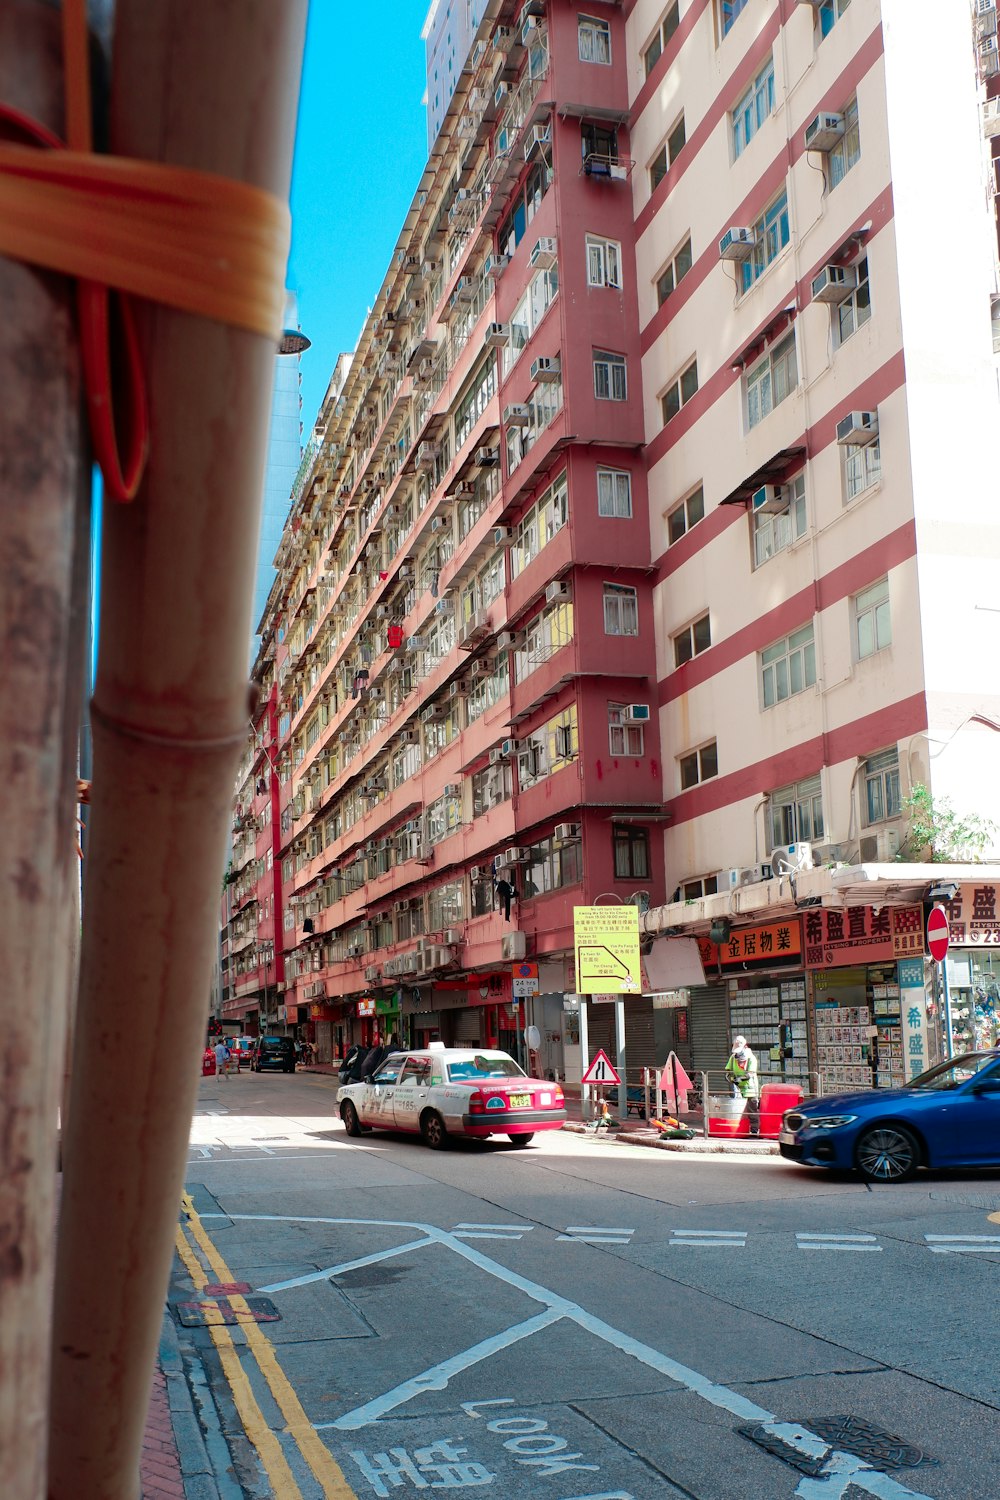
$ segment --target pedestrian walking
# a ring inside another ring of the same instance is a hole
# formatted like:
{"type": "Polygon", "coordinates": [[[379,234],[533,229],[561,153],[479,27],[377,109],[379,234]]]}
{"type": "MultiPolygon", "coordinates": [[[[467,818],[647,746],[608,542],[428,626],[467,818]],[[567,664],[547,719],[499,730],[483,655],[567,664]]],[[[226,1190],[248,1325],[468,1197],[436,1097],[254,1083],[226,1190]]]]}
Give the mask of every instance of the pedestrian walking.
{"type": "Polygon", "coordinates": [[[746,1038],[740,1035],[734,1039],[732,1052],[726,1066],[725,1072],[731,1086],[734,1097],[741,1097],[746,1101],[745,1111],[749,1121],[749,1134],[755,1137],[759,1135],[759,1100],[760,1090],[757,1058],[750,1048],[746,1038]]]}
{"type": "Polygon", "coordinates": [[[231,1056],[230,1050],[226,1042],[221,1037],[215,1047],[215,1054],[217,1071],[220,1078],[228,1079],[231,1056]]]}

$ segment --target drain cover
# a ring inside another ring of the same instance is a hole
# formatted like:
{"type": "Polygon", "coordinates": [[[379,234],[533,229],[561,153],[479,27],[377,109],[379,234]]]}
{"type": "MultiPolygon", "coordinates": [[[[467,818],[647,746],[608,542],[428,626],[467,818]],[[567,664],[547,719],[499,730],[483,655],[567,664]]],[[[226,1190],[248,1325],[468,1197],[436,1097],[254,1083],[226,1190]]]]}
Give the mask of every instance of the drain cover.
{"type": "Polygon", "coordinates": [[[740,1433],[771,1454],[780,1458],[809,1477],[820,1477],[824,1472],[830,1449],[850,1453],[879,1470],[897,1470],[937,1464],[938,1460],[931,1457],[914,1444],[874,1424],[854,1415],[835,1415],[807,1419],[802,1424],[803,1432],[830,1445],[826,1454],[814,1457],[800,1451],[784,1438],[769,1431],[761,1424],[746,1424],[737,1429],[740,1433]]]}
{"type": "MultiPolygon", "coordinates": [[[[237,1313],[228,1301],[202,1300],[176,1303],[171,1305],[179,1323],[186,1327],[217,1325],[231,1325],[247,1321],[247,1314],[242,1312],[237,1313]]],[[[266,1297],[247,1297],[245,1301],[250,1316],[255,1323],[265,1323],[281,1321],[281,1317],[274,1303],[266,1297]]]]}

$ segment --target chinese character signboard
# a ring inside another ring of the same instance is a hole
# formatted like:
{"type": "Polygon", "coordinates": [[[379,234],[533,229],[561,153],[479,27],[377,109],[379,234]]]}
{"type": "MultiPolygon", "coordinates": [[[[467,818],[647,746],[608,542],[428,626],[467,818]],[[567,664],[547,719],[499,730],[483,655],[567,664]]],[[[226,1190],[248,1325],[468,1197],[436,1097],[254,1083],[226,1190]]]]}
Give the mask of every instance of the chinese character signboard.
{"type": "Polygon", "coordinates": [[[575,968],[577,993],[592,994],[615,992],[639,994],[641,990],[641,979],[638,908],[632,905],[614,906],[574,907],[575,968]]]}
{"type": "Polygon", "coordinates": [[[717,946],[706,938],[698,938],[702,960],[707,970],[718,966],[748,969],[760,969],[802,964],[802,952],[800,923],[798,917],[759,926],[734,929],[727,941],[717,946]]]}
{"type": "Polygon", "coordinates": [[[901,1003],[901,1027],[903,1043],[903,1062],[905,1079],[908,1081],[922,1072],[930,1065],[923,958],[900,960],[898,967],[901,1003]]]}
{"type": "Polygon", "coordinates": [[[844,964],[881,963],[908,956],[921,955],[923,951],[923,916],[921,907],[879,908],[858,906],[845,909],[813,908],[803,915],[804,952],[806,968],[821,968],[844,964]]]}
{"type": "Polygon", "coordinates": [[[991,884],[962,884],[956,898],[945,906],[949,917],[951,944],[955,946],[1000,946],[1000,914],[998,910],[998,887],[991,884]]]}
{"type": "Polygon", "coordinates": [[[376,1012],[376,1002],[374,998],[363,998],[357,1002],[357,1009],[356,1013],[359,1018],[370,1018],[375,1016],[376,1012]]]}

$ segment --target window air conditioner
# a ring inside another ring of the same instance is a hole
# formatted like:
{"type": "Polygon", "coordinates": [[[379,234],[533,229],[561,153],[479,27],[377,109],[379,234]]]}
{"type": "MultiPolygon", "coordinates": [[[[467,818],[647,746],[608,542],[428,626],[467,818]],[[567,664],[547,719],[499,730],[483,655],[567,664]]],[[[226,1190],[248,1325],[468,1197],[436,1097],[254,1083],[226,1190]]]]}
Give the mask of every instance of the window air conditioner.
{"type": "Polygon", "coordinates": [[[545,599],[547,604],[559,603],[569,601],[572,597],[571,589],[568,583],[556,580],[547,586],[545,592],[545,599]]]}
{"type": "Polygon", "coordinates": [[[478,467],[483,468],[495,467],[499,461],[499,452],[497,448],[483,447],[477,450],[475,454],[475,462],[478,467]]]}
{"type": "Polygon", "coordinates": [[[623,718],[626,723],[645,723],[650,721],[650,705],[634,703],[624,707],[623,718]]]}
{"type": "Polygon", "coordinates": [[[411,579],[414,575],[414,569],[412,564],[405,563],[400,567],[398,575],[400,579],[411,579]]]}
{"type": "Polygon", "coordinates": [[[470,278],[461,278],[456,284],[452,297],[453,302],[467,303],[473,301],[475,297],[475,287],[470,278]]]}
{"type": "Polygon", "coordinates": [[[502,935],[502,959],[509,961],[520,961],[524,959],[526,952],[526,935],[522,932],[516,931],[502,935]]]}
{"type": "Polygon", "coordinates": [[[436,706],[431,704],[420,711],[419,716],[420,722],[426,724],[430,723],[437,717],[438,711],[436,706]]]}
{"type": "Polygon", "coordinates": [[[478,678],[490,675],[492,669],[491,664],[483,660],[477,660],[472,665],[471,672],[472,678],[478,678]]]}
{"type": "Polygon", "coordinates": [[[784,514],[788,509],[789,503],[782,486],[765,485],[758,488],[753,494],[751,500],[752,511],[771,515],[784,514]]]}
{"type": "Polygon", "coordinates": [[[854,266],[841,266],[832,264],[824,267],[811,282],[811,290],[813,301],[837,303],[843,300],[847,294],[857,286],[859,276],[854,266]]]}
{"type": "Polygon", "coordinates": [[[561,372],[561,366],[559,356],[553,357],[540,357],[533,361],[530,368],[530,379],[535,382],[553,382],[559,379],[561,372]]]}
{"type": "Polygon", "coordinates": [[[387,619],[391,617],[391,608],[387,605],[379,605],[376,610],[376,617],[379,619],[387,619]]]}
{"type": "Polygon", "coordinates": [[[409,900],[398,900],[394,902],[393,909],[396,915],[409,910],[409,900]]]}
{"type": "Polygon", "coordinates": [[[510,738],[502,741],[500,747],[503,755],[508,758],[517,753],[520,747],[519,743],[516,739],[510,738]]]}
{"type": "Polygon", "coordinates": [[[520,24],[520,35],[522,46],[526,47],[530,45],[539,28],[537,19],[533,16],[528,15],[524,17],[520,24]]]}
{"type": "Polygon", "coordinates": [[[536,150],[551,143],[551,126],[535,124],[532,128],[525,141],[524,148],[524,159],[528,160],[536,150]]]}
{"type": "Polygon", "coordinates": [[[516,643],[516,639],[514,634],[508,631],[501,631],[497,637],[497,646],[498,650],[503,651],[513,649],[516,643]]]}
{"type": "Polygon", "coordinates": [[[535,242],[530,255],[530,262],[533,267],[540,269],[550,269],[557,264],[557,240],[553,237],[544,237],[535,242]]]}
{"type": "Polygon", "coordinates": [[[439,516],[435,516],[431,522],[431,532],[439,532],[444,528],[445,522],[443,518],[439,516]]]}
{"type": "Polygon", "coordinates": [[[877,411],[852,411],[836,424],[836,442],[842,446],[867,446],[879,438],[879,425],[877,411]]]}
{"type": "Polygon", "coordinates": [[[366,981],[371,983],[377,980],[379,976],[379,970],[377,965],[370,965],[366,967],[365,974],[366,981]]]}
{"type": "Polygon", "coordinates": [[[719,253],[720,259],[733,261],[742,261],[748,259],[752,252],[756,242],[756,236],[753,228],[734,226],[726,230],[719,243],[719,253]]]}
{"type": "Polygon", "coordinates": [[[445,798],[452,799],[458,798],[461,794],[461,786],[457,783],[447,783],[443,788],[442,794],[445,798]]]}
{"type": "Polygon", "coordinates": [[[489,753],[489,762],[492,767],[503,762],[506,758],[503,751],[500,747],[493,747],[489,753]]]}
{"type": "Polygon", "coordinates": [[[497,254],[489,257],[484,265],[484,275],[488,275],[495,278],[502,274],[510,262],[510,256],[503,254],[497,254]]]}
{"type": "Polygon", "coordinates": [[[421,442],[418,447],[416,460],[418,468],[428,469],[433,467],[437,454],[435,446],[427,442],[421,442]]]}
{"type": "Polygon", "coordinates": [[[505,408],[503,414],[504,425],[512,425],[525,426],[529,425],[531,416],[530,406],[522,404],[515,404],[505,408]]]}
{"type": "Polygon", "coordinates": [[[845,134],[845,116],[836,113],[820,112],[807,124],[804,135],[804,144],[807,151],[829,152],[845,134]]]}
{"type": "Polygon", "coordinates": [[[469,872],[470,878],[473,882],[477,882],[484,878],[484,867],[477,865],[473,865],[469,872]]]}
{"type": "Polygon", "coordinates": [[[555,826],[553,835],[554,841],[557,845],[578,841],[581,835],[581,825],[577,823],[564,823],[555,826]]]}
{"type": "Polygon", "coordinates": [[[405,647],[408,652],[420,651],[424,649],[426,644],[424,636],[414,635],[406,639],[405,647]]]}
{"type": "Polygon", "coordinates": [[[512,540],[513,538],[513,529],[509,527],[498,527],[494,529],[493,536],[494,546],[500,546],[512,540]]]}
{"type": "Polygon", "coordinates": [[[484,342],[486,346],[496,348],[504,346],[509,341],[510,331],[509,323],[492,322],[487,327],[484,342]]]}

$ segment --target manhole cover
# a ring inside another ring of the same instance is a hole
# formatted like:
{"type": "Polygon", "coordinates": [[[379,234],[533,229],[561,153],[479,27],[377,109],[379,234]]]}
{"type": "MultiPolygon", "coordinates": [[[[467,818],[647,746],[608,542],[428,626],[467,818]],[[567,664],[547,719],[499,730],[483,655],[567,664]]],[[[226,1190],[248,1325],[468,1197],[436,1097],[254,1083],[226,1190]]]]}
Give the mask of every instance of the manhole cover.
{"type": "Polygon", "coordinates": [[[405,1274],[408,1268],[379,1265],[372,1265],[345,1272],[332,1279],[334,1285],[345,1288],[391,1286],[405,1274]]]}
{"type": "MultiPolygon", "coordinates": [[[[172,1303],[173,1310],[180,1324],[185,1327],[195,1327],[224,1324],[231,1325],[247,1321],[247,1313],[235,1311],[230,1302],[220,1299],[172,1303]]],[[[281,1316],[273,1302],[265,1297],[247,1297],[245,1301],[250,1316],[255,1323],[267,1323],[281,1321],[281,1316]]]]}
{"type": "Polygon", "coordinates": [[[938,1460],[931,1457],[914,1444],[874,1424],[854,1415],[836,1415],[806,1419],[802,1425],[802,1437],[818,1438],[829,1445],[827,1452],[817,1458],[802,1452],[786,1439],[768,1430],[761,1424],[745,1424],[737,1430],[764,1450],[781,1459],[809,1477],[820,1477],[824,1472],[830,1449],[846,1452],[862,1459],[874,1468],[885,1470],[897,1470],[937,1464],[938,1460]]]}

